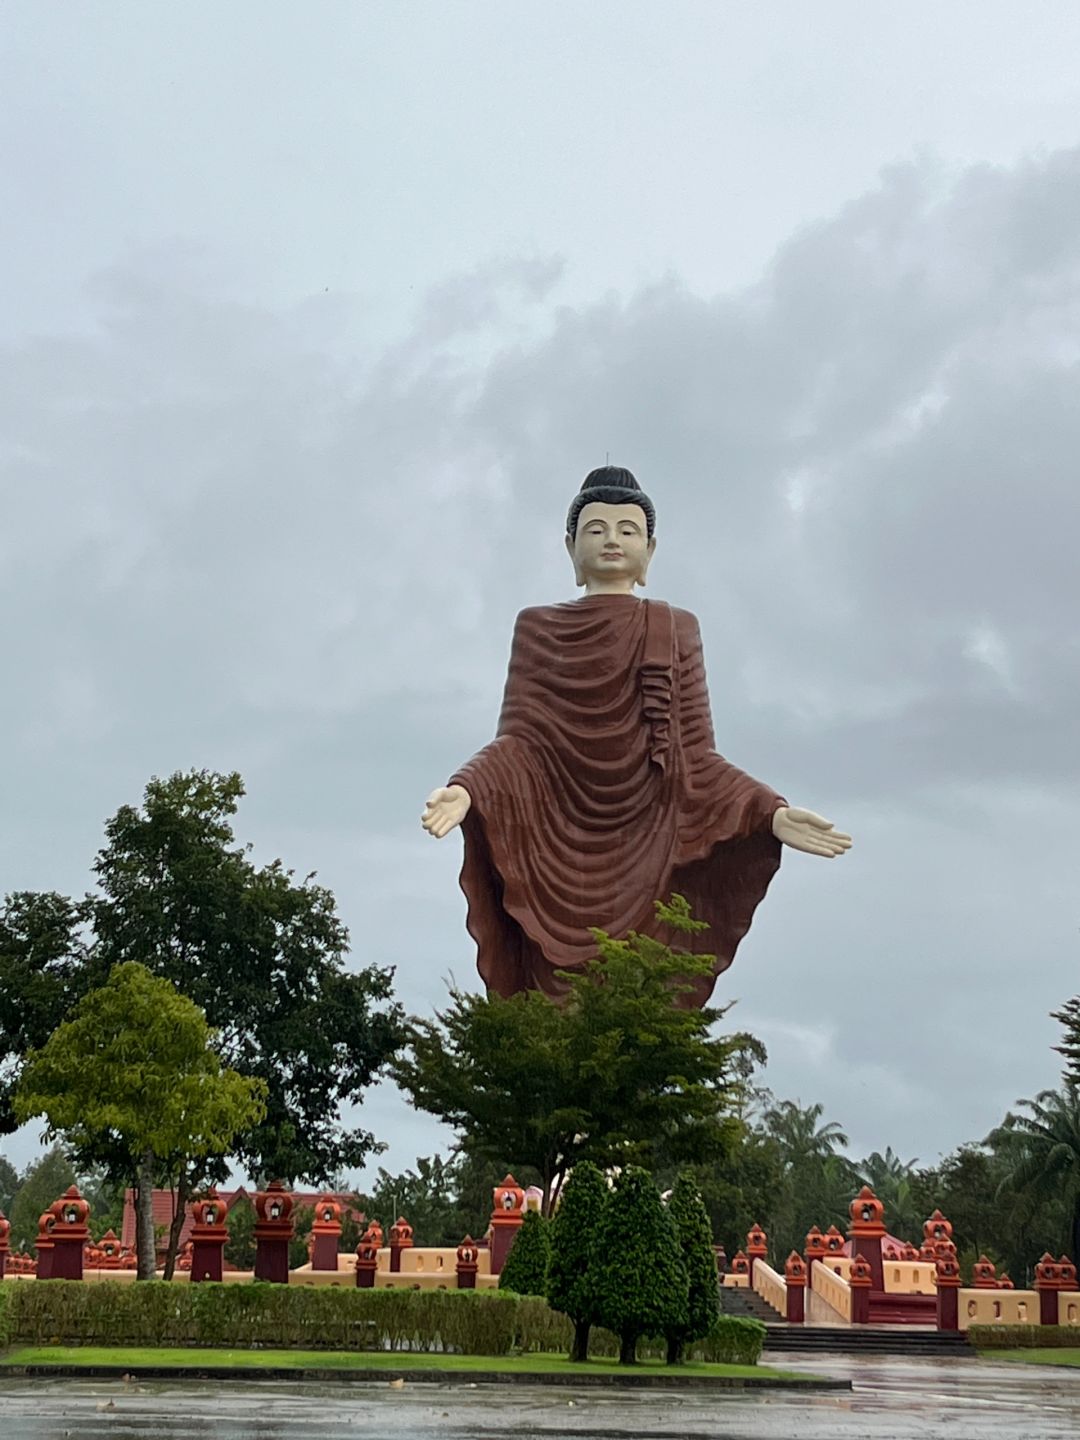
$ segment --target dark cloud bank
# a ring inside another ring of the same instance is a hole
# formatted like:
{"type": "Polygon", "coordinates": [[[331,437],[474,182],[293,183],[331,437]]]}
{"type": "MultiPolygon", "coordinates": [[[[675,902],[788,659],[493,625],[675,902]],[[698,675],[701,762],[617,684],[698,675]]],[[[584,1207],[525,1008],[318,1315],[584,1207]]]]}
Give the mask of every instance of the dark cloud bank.
{"type": "MultiPolygon", "coordinates": [[[[822,1100],[862,1150],[886,1145],[923,1158],[988,1129],[1014,1097],[1055,1080],[1048,1009],[1078,989],[1078,451],[1080,447],[1080,150],[997,169],[896,168],[842,212],[791,237],[750,290],[709,299],[672,280],[580,309],[558,307],[558,264],[500,262],[442,285],[392,347],[368,339],[362,299],[321,294],[285,312],[236,304],[175,253],[133,262],[93,281],[99,328],[84,338],[37,336],[2,355],[0,597],[5,617],[2,885],[83,889],[103,818],[154,774],[194,765],[240,768],[250,786],[240,833],[337,890],[360,957],[395,963],[406,1003],[424,1010],[441,999],[445,974],[474,974],[455,881],[459,842],[428,843],[416,825],[423,794],[491,735],[514,611],[571,593],[559,532],[569,494],[605,453],[635,469],[658,503],[660,547],[651,585],[702,617],[719,745],[736,762],[856,831],[858,850],[832,867],[790,856],[723,988],[772,1049],[768,1081],[780,1093],[822,1100]]],[[[368,1115],[403,1164],[440,1137],[384,1093],[368,1115]]]]}

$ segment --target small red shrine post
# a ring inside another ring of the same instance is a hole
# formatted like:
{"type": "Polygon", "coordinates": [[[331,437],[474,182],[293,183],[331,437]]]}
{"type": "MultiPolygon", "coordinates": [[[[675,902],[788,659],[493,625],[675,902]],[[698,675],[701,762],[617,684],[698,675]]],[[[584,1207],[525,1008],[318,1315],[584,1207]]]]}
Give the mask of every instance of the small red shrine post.
{"type": "Polygon", "coordinates": [[[255,1197],[256,1224],[253,1231],[256,1245],[255,1278],[272,1283],[287,1284],[289,1279],[289,1244],[295,1231],[292,1216],[294,1205],[292,1197],[280,1181],[273,1181],[264,1192],[258,1192],[255,1197]]]}
{"type": "Polygon", "coordinates": [[[472,1237],[467,1235],[457,1249],[456,1264],[457,1285],[459,1289],[475,1289],[478,1269],[478,1248],[472,1237]]]}
{"type": "Polygon", "coordinates": [[[1061,1261],[1055,1261],[1049,1253],[1045,1253],[1035,1268],[1034,1288],[1039,1295],[1039,1325],[1057,1325],[1059,1308],[1058,1295],[1064,1287],[1061,1261]]]}
{"type": "Polygon", "coordinates": [[[203,1198],[193,1205],[192,1214],[190,1282],[221,1282],[223,1277],[223,1251],[229,1237],[225,1222],[226,1205],[212,1186],[203,1198]]]}
{"type": "Polygon", "coordinates": [[[341,1218],[341,1206],[333,1196],[325,1195],[316,1202],[314,1220],[312,1226],[311,1262],[313,1271],[336,1271],[338,1267],[338,1256],[342,1231],[341,1218]]]}
{"type": "Polygon", "coordinates": [[[935,1262],[935,1281],[937,1289],[937,1328],[941,1331],[959,1331],[959,1291],[962,1282],[958,1263],[955,1257],[947,1254],[938,1257],[935,1262]]]}
{"type": "Polygon", "coordinates": [[[524,1191],[509,1173],[494,1191],[494,1207],[491,1219],[492,1233],[490,1247],[492,1275],[500,1274],[515,1238],[524,1218],[524,1191]]]}
{"type": "Polygon", "coordinates": [[[746,1245],[746,1251],[749,1261],[749,1273],[751,1289],[753,1287],[755,1266],[758,1260],[766,1261],[768,1252],[767,1236],[760,1224],[755,1223],[747,1234],[746,1245]]]}
{"type": "Polygon", "coordinates": [[[848,1279],[852,1295],[852,1324],[869,1324],[869,1310],[870,1294],[873,1287],[873,1278],[871,1265],[863,1256],[857,1255],[853,1257],[848,1279]]]}
{"type": "Polygon", "coordinates": [[[0,1210],[0,1281],[4,1279],[10,1248],[9,1238],[10,1230],[10,1223],[0,1210]]]}
{"type": "Polygon", "coordinates": [[[807,1266],[805,1260],[792,1250],[785,1264],[786,1298],[786,1318],[789,1323],[802,1324],[805,1319],[805,1295],[807,1284],[807,1266]]]}
{"type": "Polygon", "coordinates": [[[804,1256],[807,1275],[807,1288],[813,1290],[813,1265],[816,1260],[823,1260],[827,1252],[825,1238],[818,1227],[814,1226],[807,1234],[805,1242],[804,1256]]]}
{"type": "Polygon", "coordinates": [[[382,1237],[381,1227],[374,1223],[368,1226],[357,1247],[356,1272],[356,1288],[374,1288],[382,1237]]]}
{"type": "Polygon", "coordinates": [[[51,1234],[57,1220],[54,1211],[51,1207],[40,1215],[38,1223],[38,1231],[34,1244],[37,1258],[36,1275],[38,1280],[45,1280],[51,1277],[53,1249],[51,1234]]]}
{"type": "Polygon", "coordinates": [[[872,1289],[880,1292],[884,1290],[884,1269],[882,1243],[887,1230],[883,1221],[884,1207],[871,1188],[864,1185],[849,1207],[850,1223],[848,1233],[852,1255],[860,1255],[870,1266],[872,1289]]]}
{"type": "Polygon", "coordinates": [[[50,1278],[83,1280],[84,1248],[91,1237],[87,1223],[90,1210],[89,1204],[82,1196],[75,1185],[69,1187],[51,1209],[56,1217],[51,1229],[52,1253],[50,1278]]]}
{"type": "Polygon", "coordinates": [[[389,1264],[390,1272],[396,1274],[401,1272],[401,1257],[403,1251],[413,1247],[413,1241],[414,1233],[413,1228],[404,1217],[400,1217],[390,1228],[389,1235],[389,1264]]]}

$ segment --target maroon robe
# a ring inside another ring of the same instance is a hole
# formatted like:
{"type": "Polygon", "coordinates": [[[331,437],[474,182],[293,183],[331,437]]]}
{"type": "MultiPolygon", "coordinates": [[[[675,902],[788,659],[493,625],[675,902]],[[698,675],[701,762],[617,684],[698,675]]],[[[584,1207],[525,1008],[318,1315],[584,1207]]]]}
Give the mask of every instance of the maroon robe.
{"type": "MultiPolygon", "coordinates": [[[[478,945],[478,969],[488,988],[504,995],[533,988],[557,997],[566,990],[555,970],[580,968],[597,954],[588,927],[596,926],[620,938],[632,929],[716,957],[715,975],[728,967],[780,862],[780,844],[772,835],[771,818],[783,799],[715,753],[699,626],[692,613],[619,593],[524,610],[517,619],[497,737],[452,777],[473,799],[464,825],[465,855],[460,881],[468,902],[468,929],[478,945]],[[694,915],[711,927],[697,936],[672,936],[655,918],[654,901],[684,894],[694,915]]],[[[692,1001],[705,1004],[716,977],[698,982],[692,1001]]]]}

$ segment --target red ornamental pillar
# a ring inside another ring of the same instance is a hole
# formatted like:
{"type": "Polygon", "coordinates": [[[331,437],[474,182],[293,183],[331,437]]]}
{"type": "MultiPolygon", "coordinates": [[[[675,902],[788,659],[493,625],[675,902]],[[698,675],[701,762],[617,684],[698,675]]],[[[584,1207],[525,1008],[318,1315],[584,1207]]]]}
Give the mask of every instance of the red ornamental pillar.
{"type": "Polygon", "coordinates": [[[512,1175],[508,1174],[494,1192],[494,1207],[491,1219],[491,1238],[490,1249],[492,1274],[499,1275],[501,1271],[524,1218],[524,1192],[512,1175]]]}
{"type": "Polygon", "coordinates": [[[100,1257],[98,1263],[100,1269],[121,1269],[121,1249],[120,1242],[114,1231],[110,1228],[102,1237],[99,1243],[100,1257]]]}
{"type": "Polygon", "coordinates": [[[390,1265],[390,1273],[400,1273],[401,1267],[401,1255],[403,1251],[413,1246],[413,1228],[403,1217],[399,1217],[397,1221],[390,1227],[389,1235],[390,1265]]]}
{"type": "Polygon", "coordinates": [[[873,1278],[871,1265],[863,1256],[859,1255],[854,1257],[848,1279],[852,1294],[852,1324],[869,1324],[869,1309],[870,1293],[873,1286],[873,1278]]]}
{"type": "Polygon", "coordinates": [[[90,1211],[89,1205],[76,1186],[71,1186],[51,1208],[56,1218],[51,1230],[52,1254],[50,1278],[83,1280],[84,1249],[90,1237],[87,1221],[90,1211]]]}
{"type": "Polygon", "coordinates": [[[57,1219],[51,1208],[39,1216],[38,1231],[35,1241],[35,1249],[37,1258],[36,1273],[38,1280],[50,1279],[52,1267],[53,1245],[51,1233],[57,1219]]]}
{"type": "Polygon", "coordinates": [[[789,1323],[801,1324],[805,1321],[805,1295],[807,1283],[807,1264],[797,1252],[792,1251],[785,1264],[786,1296],[786,1318],[789,1323]]]}
{"type": "Polygon", "coordinates": [[[8,1257],[10,1252],[9,1236],[10,1232],[10,1223],[0,1210],[0,1281],[2,1281],[5,1275],[8,1257]]]}
{"type": "Polygon", "coordinates": [[[935,1281],[937,1289],[937,1328],[941,1331],[959,1331],[959,1291],[962,1282],[958,1262],[953,1256],[938,1257],[935,1263],[935,1281]]]}
{"type": "Polygon", "coordinates": [[[317,1201],[312,1229],[311,1263],[313,1271],[336,1271],[338,1267],[338,1255],[342,1230],[341,1221],[341,1206],[333,1196],[323,1196],[317,1201]]]}
{"type": "Polygon", "coordinates": [[[731,1260],[730,1269],[731,1276],[750,1276],[750,1263],[749,1259],[743,1251],[739,1250],[731,1260]]]}
{"type": "Polygon", "coordinates": [[[478,1247],[468,1234],[457,1250],[457,1262],[456,1267],[458,1289],[475,1289],[478,1269],[478,1247]]]}
{"type": "Polygon", "coordinates": [[[983,1254],[972,1266],[972,1288],[993,1289],[999,1288],[995,1265],[983,1254]]]}
{"type": "Polygon", "coordinates": [[[294,1232],[292,1213],[294,1206],[293,1199],[280,1181],[273,1181],[264,1192],[255,1195],[256,1223],[254,1229],[256,1245],[255,1279],[287,1285],[289,1277],[289,1245],[294,1232]]]}
{"type": "Polygon", "coordinates": [[[382,1237],[381,1228],[373,1224],[368,1226],[357,1247],[356,1272],[356,1288],[374,1288],[382,1237]]]}
{"type": "Polygon", "coordinates": [[[1063,1288],[1061,1265],[1046,1252],[1035,1268],[1034,1287],[1039,1296],[1039,1325],[1056,1325],[1058,1321],[1058,1293],[1063,1288]]]}
{"type": "Polygon", "coordinates": [[[223,1277],[223,1251],[229,1237],[225,1222],[226,1203],[219,1197],[215,1188],[211,1187],[203,1198],[192,1206],[193,1222],[191,1241],[190,1281],[195,1282],[221,1282],[223,1277]]]}
{"type": "Polygon", "coordinates": [[[768,1252],[767,1237],[760,1224],[756,1223],[747,1234],[746,1253],[749,1259],[749,1272],[751,1288],[753,1286],[755,1265],[758,1260],[766,1261],[768,1252]]]}
{"type": "Polygon", "coordinates": [[[886,1230],[883,1220],[884,1206],[869,1186],[864,1186],[849,1207],[850,1223],[848,1232],[853,1256],[858,1253],[870,1266],[873,1290],[884,1291],[884,1271],[882,1245],[886,1230]]]}
{"type": "Polygon", "coordinates": [[[823,1260],[826,1253],[826,1244],[824,1236],[818,1227],[814,1226],[806,1235],[804,1255],[807,1277],[807,1287],[812,1290],[813,1286],[813,1265],[816,1260],[823,1260]]]}

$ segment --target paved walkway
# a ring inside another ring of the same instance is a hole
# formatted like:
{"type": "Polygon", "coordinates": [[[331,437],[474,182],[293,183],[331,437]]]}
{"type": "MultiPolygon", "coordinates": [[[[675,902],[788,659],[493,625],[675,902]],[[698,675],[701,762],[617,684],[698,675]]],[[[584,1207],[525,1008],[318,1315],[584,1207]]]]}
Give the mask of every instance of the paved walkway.
{"type": "Polygon", "coordinates": [[[0,1431],[6,1440],[120,1440],[328,1440],[358,1437],[376,1440],[526,1440],[532,1436],[560,1435],[566,1440],[984,1440],[996,1432],[1016,1440],[1073,1440],[1080,1432],[1080,1372],[996,1365],[975,1360],[823,1359],[791,1355],[784,1360],[792,1368],[852,1378],[854,1391],[813,1395],[775,1391],[754,1396],[652,1392],[553,1391],[540,1388],[455,1387],[325,1384],[138,1383],[0,1379],[0,1431]]]}

